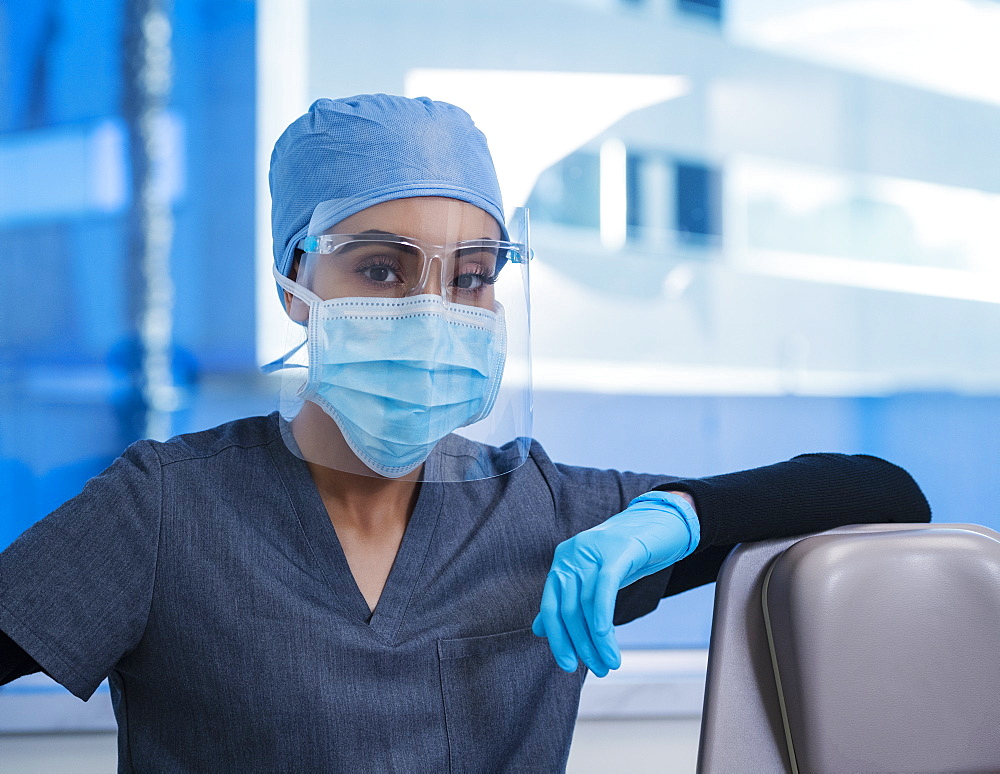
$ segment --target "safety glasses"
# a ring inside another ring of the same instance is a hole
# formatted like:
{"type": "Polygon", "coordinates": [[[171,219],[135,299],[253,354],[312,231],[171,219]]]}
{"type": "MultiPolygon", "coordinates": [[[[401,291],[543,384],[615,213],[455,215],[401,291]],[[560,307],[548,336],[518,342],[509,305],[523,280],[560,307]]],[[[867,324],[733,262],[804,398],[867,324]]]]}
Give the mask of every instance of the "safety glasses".
{"type": "Polygon", "coordinates": [[[523,263],[531,257],[525,244],[500,240],[478,239],[435,245],[401,235],[373,230],[359,234],[330,234],[306,237],[298,245],[304,254],[295,280],[325,300],[342,297],[404,297],[428,293],[440,294],[448,302],[490,308],[494,299],[493,287],[506,263],[523,263]]]}

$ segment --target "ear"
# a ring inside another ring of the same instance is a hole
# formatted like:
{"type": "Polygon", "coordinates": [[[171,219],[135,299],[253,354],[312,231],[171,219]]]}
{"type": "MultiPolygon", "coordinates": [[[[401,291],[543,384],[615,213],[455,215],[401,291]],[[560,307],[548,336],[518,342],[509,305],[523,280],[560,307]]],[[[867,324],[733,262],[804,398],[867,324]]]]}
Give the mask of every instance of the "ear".
{"type": "Polygon", "coordinates": [[[288,291],[284,291],[284,303],[287,314],[293,321],[304,325],[308,322],[309,312],[307,304],[299,299],[291,295],[288,291]]]}
{"type": "MultiPolygon", "coordinates": [[[[308,305],[304,302],[291,294],[286,289],[283,293],[286,312],[293,321],[305,325],[308,321],[308,305]]],[[[290,279],[295,280],[298,272],[302,251],[296,248],[292,266],[288,275],[290,279]]]]}

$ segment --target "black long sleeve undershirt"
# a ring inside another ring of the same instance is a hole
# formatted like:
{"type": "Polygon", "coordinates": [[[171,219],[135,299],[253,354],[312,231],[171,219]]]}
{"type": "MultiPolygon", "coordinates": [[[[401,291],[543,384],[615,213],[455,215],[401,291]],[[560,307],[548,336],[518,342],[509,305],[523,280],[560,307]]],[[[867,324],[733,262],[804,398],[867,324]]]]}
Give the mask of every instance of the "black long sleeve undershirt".
{"type": "Polygon", "coordinates": [[[41,668],[36,661],[2,631],[0,631],[0,686],[23,676],[41,671],[41,668]]]}
{"type": "Polygon", "coordinates": [[[916,483],[905,470],[876,456],[823,453],[802,455],[785,462],[739,472],[699,479],[685,479],[656,488],[689,493],[695,501],[701,529],[701,540],[695,552],[672,567],[664,595],[669,596],[715,581],[724,560],[736,544],[817,532],[848,524],[871,523],[923,523],[931,520],[930,506],[916,483]]]}
{"type": "Polygon", "coordinates": [[[905,470],[879,458],[865,455],[823,453],[802,455],[781,463],[734,473],[697,479],[684,479],[657,487],[656,489],[688,492],[695,501],[701,532],[700,544],[689,559],[711,548],[822,531],[847,524],[870,523],[914,523],[930,521],[930,508],[919,487],[905,470]]]}
{"type": "MultiPolygon", "coordinates": [[[[735,544],[822,531],[851,523],[929,522],[930,508],[918,486],[906,471],[879,458],[865,455],[809,454],[770,466],[700,479],[683,479],[656,488],[687,492],[695,499],[702,539],[694,553],[667,569],[622,592],[616,612],[615,623],[627,621],[651,611],[656,601],[648,599],[649,589],[663,579],[654,596],[668,596],[715,581],[722,563],[735,544]]],[[[41,670],[39,664],[0,630],[0,685],[41,670]]]]}

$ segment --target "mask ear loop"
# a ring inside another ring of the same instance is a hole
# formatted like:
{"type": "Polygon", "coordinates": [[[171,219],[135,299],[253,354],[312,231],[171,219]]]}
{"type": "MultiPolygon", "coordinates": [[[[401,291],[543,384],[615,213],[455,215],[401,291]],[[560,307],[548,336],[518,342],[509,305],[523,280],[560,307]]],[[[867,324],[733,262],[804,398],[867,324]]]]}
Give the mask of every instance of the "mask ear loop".
{"type": "Polygon", "coordinates": [[[308,342],[304,341],[282,356],[260,367],[262,374],[270,374],[280,370],[291,368],[307,368],[307,366],[300,364],[286,362],[293,356],[308,342]]]}
{"type": "MultiPolygon", "coordinates": [[[[312,291],[278,272],[276,266],[272,266],[272,274],[279,286],[296,297],[312,306],[322,303],[322,299],[312,291]]],[[[288,352],[273,361],[261,366],[261,373],[268,374],[288,368],[308,368],[303,364],[291,363],[287,361],[298,352],[308,342],[307,338],[288,352]]]]}
{"type": "Polygon", "coordinates": [[[311,305],[318,303],[322,303],[322,299],[316,294],[307,288],[285,276],[278,271],[276,266],[272,265],[272,275],[279,286],[301,300],[311,305]]]}

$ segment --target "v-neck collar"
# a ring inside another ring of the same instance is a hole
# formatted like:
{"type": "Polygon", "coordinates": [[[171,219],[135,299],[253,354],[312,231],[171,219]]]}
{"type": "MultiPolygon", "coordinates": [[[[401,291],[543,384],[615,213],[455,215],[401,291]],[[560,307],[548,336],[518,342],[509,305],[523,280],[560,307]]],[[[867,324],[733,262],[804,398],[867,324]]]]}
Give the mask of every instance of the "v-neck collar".
{"type": "Polygon", "coordinates": [[[350,620],[368,626],[376,636],[388,642],[395,638],[414,590],[418,584],[420,572],[426,558],[440,513],[444,486],[435,482],[423,482],[396,556],[375,609],[371,611],[355,579],[320,494],[305,462],[291,454],[279,435],[270,445],[271,454],[323,576],[333,592],[332,603],[350,620]]]}

